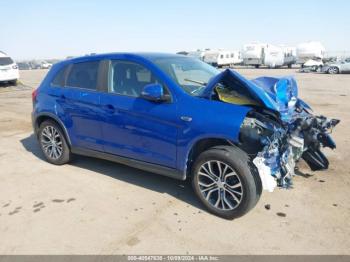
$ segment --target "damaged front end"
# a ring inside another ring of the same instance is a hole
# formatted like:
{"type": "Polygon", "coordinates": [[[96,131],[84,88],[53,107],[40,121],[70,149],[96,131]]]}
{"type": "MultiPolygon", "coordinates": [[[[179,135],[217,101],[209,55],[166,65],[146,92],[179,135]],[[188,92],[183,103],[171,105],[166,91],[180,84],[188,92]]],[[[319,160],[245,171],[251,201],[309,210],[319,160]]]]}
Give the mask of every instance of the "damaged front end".
{"type": "Polygon", "coordinates": [[[225,70],[210,82],[202,95],[225,102],[249,106],[252,108],[241,125],[240,132],[240,146],[251,158],[259,173],[264,189],[272,192],[276,186],[287,188],[291,188],[296,164],[302,157],[312,170],[323,170],[328,168],[329,162],[321,150],[322,146],[334,149],[336,145],[330,136],[331,131],[340,121],[336,119],[329,119],[323,116],[314,115],[310,107],[298,97],[298,90],[296,82],[293,77],[274,78],[270,77],[262,77],[250,81],[231,70],[225,70]]]}
{"type": "MultiPolygon", "coordinates": [[[[326,157],[321,151],[321,147],[328,147],[334,149],[336,146],[330,135],[331,131],[340,121],[336,119],[329,119],[323,116],[318,116],[313,114],[310,107],[301,100],[297,98],[297,87],[294,78],[287,77],[273,80],[270,78],[266,81],[273,84],[270,88],[272,95],[278,106],[278,112],[274,114],[264,109],[256,109],[250,112],[244,121],[241,126],[241,146],[250,154],[254,156],[253,162],[258,169],[262,182],[263,188],[271,192],[277,186],[289,189],[292,185],[292,178],[295,174],[294,172],[296,164],[302,157],[312,170],[323,170],[328,168],[329,163],[326,157]]],[[[256,83],[261,83],[265,78],[255,80],[256,83]]]]}
{"type": "Polygon", "coordinates": [[[329,134],[333,128],[340,120],[328,119],[322,116],[315,116],[307,112],[300,108],[301,112],[295,112],[295,118],[289,122],[278,122],[256,111],[252,111],[246,118],[241,127],[241,133],[240,137],[241,143],[241,147],[252,156],[254,157],[253,161],[259,172],[262,182],[263,188],[271,192],[277,186],[287,188],[291,187],[296,163],[302,157],[312,170],[322,170],[328,168],[328,160],[321,151],[321,147],[326,147],[335,148],[335,144],[329,134]]]}

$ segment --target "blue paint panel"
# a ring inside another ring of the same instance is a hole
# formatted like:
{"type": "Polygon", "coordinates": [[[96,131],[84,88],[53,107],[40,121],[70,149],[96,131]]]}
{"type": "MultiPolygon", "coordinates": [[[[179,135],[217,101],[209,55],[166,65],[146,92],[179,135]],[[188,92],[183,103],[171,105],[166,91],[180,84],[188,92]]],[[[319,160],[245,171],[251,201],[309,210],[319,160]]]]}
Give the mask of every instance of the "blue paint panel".
{"type": "MultiPolygon", "coordinates": [[[[37,101],[34,105],[34,117],[40,114],[55,114],[65,126],[73,146],[97,150],[178,169],[183,172],[189,152],[195,143],[206,138],[220,138],[238,142],[241,123],[251,108],[247,106],[242,106],[191,96],[183,91],[173,80],[147,58],[157,56],[168,56],[159,54],[108,54],[77,58],[60,62],[53,66],[39,87],[37,101]],[[52,87],[50,83],[61,68],[72,63],[105,59],[112,60],[123,60],[140,63],[153,72],[169,90],[173,99],[168,103],[151,102],[144,99],[74,88],[66,88],[52,87]]],[[[209,95],[214,84],[223,77],[229,75],[245,83],[247,88],[268,108],[276,110],[276,103],[263,88],[257,86],[257,83],[247,80],[234,71],[229,70],[215,77],[207,86],[203,94],[209,95]]],[[[167,55],[171,57],[176,55],[167,55]]]]}

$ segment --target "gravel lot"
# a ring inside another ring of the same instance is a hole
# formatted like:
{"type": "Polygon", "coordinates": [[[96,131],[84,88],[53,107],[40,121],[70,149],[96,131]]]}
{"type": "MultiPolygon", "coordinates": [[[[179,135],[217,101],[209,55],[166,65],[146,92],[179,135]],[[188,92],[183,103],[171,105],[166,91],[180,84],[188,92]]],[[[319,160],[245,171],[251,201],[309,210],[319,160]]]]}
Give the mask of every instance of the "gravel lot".
{"type": "Polygon", "coordinates": [[[311,172],[300,162],[301,175],[294,178],[294,190],[279,190],[272,193],[264,192],[256,208],[239,220],[227,221],[207,213],[196,199],[189,184],[106,161],[78,156],[73,163],[63,166],[54,166],[45,162],[32,133],[30,118],[31,106],[31,92],[46,74],[46,70],[21,71],[21,81],[24,86],[0,88],[0,254],[231,254],[350,254],[350,149],[350,101],[350,75],[300,74],[294,69],[239,69],[238,71],[249,78],[261,75],[295,75],[299,84],[301,97],[312,105],[317,113],[341,119],[333,135],[338,147],[335,151],[327,150],[331,164],[329,170],[324,172],[311,172]],[[268,204],[272,207],[268,211],[264,206],[268,204]]]}

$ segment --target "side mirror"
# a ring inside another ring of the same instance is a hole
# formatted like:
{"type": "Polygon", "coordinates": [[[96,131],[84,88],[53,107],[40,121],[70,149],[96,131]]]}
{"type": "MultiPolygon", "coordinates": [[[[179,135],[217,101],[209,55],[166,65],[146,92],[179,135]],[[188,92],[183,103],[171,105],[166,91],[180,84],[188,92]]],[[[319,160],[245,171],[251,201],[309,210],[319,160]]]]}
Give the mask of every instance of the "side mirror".
{"type": "Polygon", "coordinates": [[[141,97],[147,100],[157,102],[161,102],[168,101],[170,100],[170,96],[166,95],[164,95],[164,89],[162,85],[153,83],[155,84],[149,84],[143,87],[143,89],[141,93],[141,97]]]}

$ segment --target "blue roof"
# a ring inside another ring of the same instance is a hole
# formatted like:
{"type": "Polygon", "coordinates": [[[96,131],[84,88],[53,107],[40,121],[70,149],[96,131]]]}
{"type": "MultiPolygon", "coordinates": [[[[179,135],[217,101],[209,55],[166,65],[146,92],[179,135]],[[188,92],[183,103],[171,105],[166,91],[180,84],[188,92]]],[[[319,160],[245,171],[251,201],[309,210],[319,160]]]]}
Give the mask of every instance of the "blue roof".
{"type": "Polygon", "coordinates": [[[111,58],[119,56],[128,56],[137,58],[141,58],[145,59],[150,60],[165,58],[185,57],[187,56],[169,53],[148,52],[113,52],[115,53],[96,54],[77,57],[65,60],[63,61],[68,62],[68,61],[73,62],[83,60],[90,58],[98,58],[102,59],[106,58],[111,58]]]}

